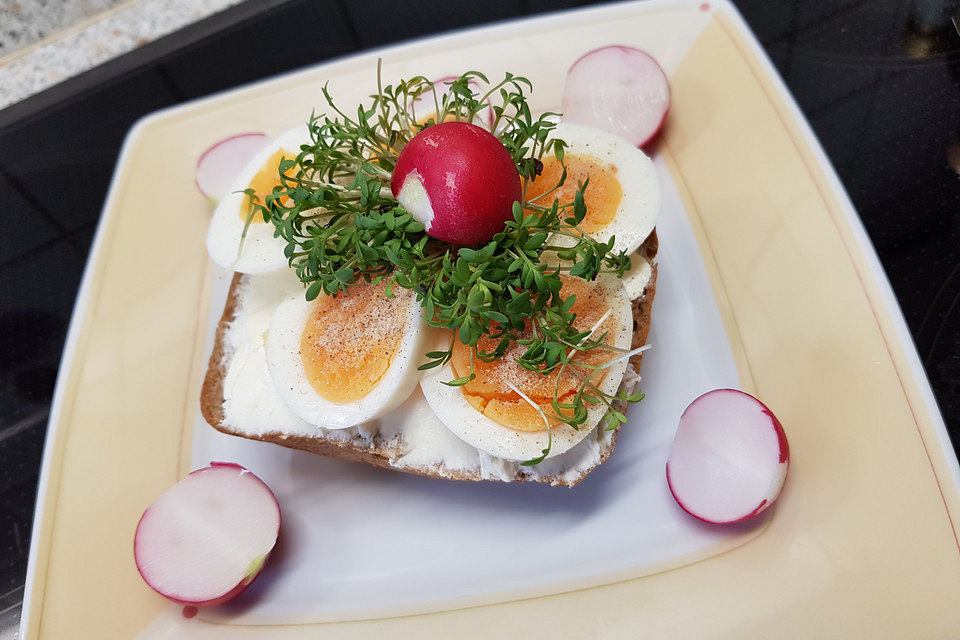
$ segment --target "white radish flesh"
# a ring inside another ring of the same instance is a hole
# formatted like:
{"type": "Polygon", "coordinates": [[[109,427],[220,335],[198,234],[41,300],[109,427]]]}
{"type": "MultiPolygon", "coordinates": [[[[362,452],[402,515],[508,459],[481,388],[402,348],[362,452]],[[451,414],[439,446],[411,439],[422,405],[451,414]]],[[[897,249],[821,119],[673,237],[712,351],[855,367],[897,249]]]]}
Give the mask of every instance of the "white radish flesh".
{"type": "Polygon", "coordinates": [[[280,524],[280,509],[274,494],[256,475],[241,466],[231,463],[214,463],[193,472],[165,492],[143,514],[135,533],[134,552],[137,568],[149,586],[171,600],[187,605],[208,606],[222,603],[241,593],[260,572],[276,542],[280,524]]]}
{"type": "Polygon", "coordinates": [[[644,146],[657,133],[666,117],[670,104],[670,89],[665,73],[653,57],[640,50],[623,46],[609,46],[586,53],[572,65],[567,75],[562,105],[563,121],[598,128],[623,138],[637,146],[644,146]]]}
{"type": "Polygon", "coordinates": [[[262,133],[247,133],[229,137],[216,143],[207,149],[199,158],[196,169],[195,180],[198,189],[214,202],[218,202],[226,193],[235,178],[254,156],[270,142],[270,138],[262,133]]]}
{"type": "Polygon", "coordinates": [[[682,414],[666,468],[667,481],[671,492],[680,506],[691,515],[710,523],[734,523],[756,516],[770,507],[780,494],[789,467],[789,449],[783,428],[771,411],[753,396],[734,389],[718,389],[702,395],[693,401],[682,414]]]}

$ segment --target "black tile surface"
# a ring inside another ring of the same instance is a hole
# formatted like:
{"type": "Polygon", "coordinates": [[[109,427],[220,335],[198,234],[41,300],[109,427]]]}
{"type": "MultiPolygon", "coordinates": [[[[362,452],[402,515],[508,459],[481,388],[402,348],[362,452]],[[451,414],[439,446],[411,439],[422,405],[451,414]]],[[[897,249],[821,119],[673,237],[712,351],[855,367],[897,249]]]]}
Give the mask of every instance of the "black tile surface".
{"type": "Polygon", "coordinates": [[[57,240],[62,232],[58,225],[46,216],[39,205],[19,182],[6,175],[0,174],[0,212],[5,212],[4,220],[10,222],[4,232],[0,234],[0,265],[5,263],[48,243],[57,240]]]}
{"type": "Polygon", "coordinates": [[[443,32],[498,21],[520,15],[522,4],[513,0],[488,0],[484,2],[451,2],[447,0],[408,0],[404,2],[380,2],[373,12],[370,6],[360,2],[343,2],[362,48],[370,48],[414,38],[426,34],[443,32]]]}
{"type": "Polygon", "coordinates": [[[358,46],[356,34],[342,3],[331,0],[301,0],[267,10],[258,16],[255,25],[240,24],[234,25],[164,58],[158,69],[169,79],[169,84],[181,99],[190,99],[243,84],[312,62],[341,56],[356,50],[358,46]],[[289,19],[293,12],[298,16],[296,20],[289,19]]]}
{"type": "MultiPolygon", "coordinates": [[[[0,624],[21,596],[43,434],[60,354],[81,272],[121,142],[129,127],[141,116],[165,106],[362,49],[518,16],[588,4],[574,0],[493,0],[485,3],[432,0],[350,2],[346,0],[250,0],[0,112],[0,328],[0,624]]],[[[899,300],[955,443],[960,441],[960,93],[960,33],[950,19],[960,12],[958,0],[740,0],[737,4],[788,85],[838,171],[874,243],[899,300]]]]}

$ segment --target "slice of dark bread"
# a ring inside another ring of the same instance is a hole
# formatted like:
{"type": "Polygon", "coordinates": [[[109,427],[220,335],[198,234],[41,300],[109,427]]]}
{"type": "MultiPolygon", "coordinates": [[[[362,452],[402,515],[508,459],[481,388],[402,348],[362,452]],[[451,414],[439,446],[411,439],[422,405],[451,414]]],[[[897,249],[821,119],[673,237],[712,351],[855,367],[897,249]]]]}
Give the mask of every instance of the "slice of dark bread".
{"type": "MultiPolygon", "coordinates": [[[[256,435],[246,433],[241,425],[226,424],[224,418],[224,381],[230,361],[230,354],[224,338],[240,307],[243,275],[236,273],[232,281],[226,305],[218,326],[213,349],[201,392],[201,413],[209,424],[223,433],[276,444],[317,454],[430,477],[457,480],[537,481],[557,485],[573,486],[609,457],[616,444],[618,430],[595,433],[600,458],[592,466],[572,474],[556,470],[558,463],[554,461],[552,467],[524,467],[514,463],[504,466],[495,476],[485,472],[480,464],[475,469],[447,468],[440,464],[428,466],[410,466],[401,461],[404,451],[402,439],[384,439],[375,431],[340,431],[319,430],[313,435],[290,434],[278,430],[256,435]]],[[[633,321],[634,325],[632,347],[637,348],[645,344],[651,323],[651,311],[656,289],[657,267],[653,262],[658,248],[657,232],[653,232],[636,253],[652,264],[652,275],[641,296],[632,301],[633,321]]],[[[634,372],[639,371],[642,353],[631,357],[630,365],[634,372]]]]}

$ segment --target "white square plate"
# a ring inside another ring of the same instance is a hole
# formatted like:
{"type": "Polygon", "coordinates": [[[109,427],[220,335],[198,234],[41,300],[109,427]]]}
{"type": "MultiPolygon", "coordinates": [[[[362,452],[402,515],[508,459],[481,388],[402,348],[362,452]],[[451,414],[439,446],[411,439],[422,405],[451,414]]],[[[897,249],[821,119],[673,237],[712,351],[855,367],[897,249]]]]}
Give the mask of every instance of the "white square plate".
{"type": "MultiPolygon", "coordinates": [[[[469,483],[429,479],[321,457],[269,444],[223,435],[197,416],[192,463],[195,469],[215,460],[237,461],[261,476],[276,493],[283,509],[283,536],[280,549],[261,578],[232,605],[201,611],[204,617],[240,623],[307,622],[417,612],[463,604],[503,600],[518,592],[546,593],[610,581],[610,574],[636,576],[699,559],[739,544],[762,526],[762,521],[731,528],[706,526],[683,512],[668,493],[664,469],[679,415],[693,398],[711,388],[740,386],[736,367],[688,218],[664,164],[656,161],[664,205],[657,226],[660,242],[659,273],[649,342],[654,346],[644,357],[641,373],[645,400],[631,408],[612,457],[573,489],[533,484],[469,483]]],[[[208,330],[208,354],[231,279],[227,274],[216,282],[208,330]]]]}

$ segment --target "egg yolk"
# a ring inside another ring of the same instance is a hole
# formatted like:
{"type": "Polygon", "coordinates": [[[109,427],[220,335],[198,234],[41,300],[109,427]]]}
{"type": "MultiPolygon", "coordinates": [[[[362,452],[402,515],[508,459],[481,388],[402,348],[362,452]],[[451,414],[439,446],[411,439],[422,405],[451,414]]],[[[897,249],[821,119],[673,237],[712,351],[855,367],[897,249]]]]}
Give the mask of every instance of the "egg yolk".
{"type": "MultiPolygon", "coordinates": [[[[436,120],[437,112],[432,112],[424,117],[422,117],[417,120],[417,124],[421,125],[426,125],[429,120],[432,119],[436,120]]],[[[457,120],[457,115],[454,113],[449,113],[444,117],[443,122],[451,122],[457,120]]],[[[433,124],[439,124],[437,121],[433,124]]]]}
{"type": "MultiPolygon", "coordinates": [[[[547,375],[522,368],[516,361],[527,348],[514,342],[503,357],[488,363],[476,358],[474,362],[475,379],[461,387],[467,401],[480,413],[503,426],[522,432],[534,432],[546,430],[546,425],[540,412],[511,388],[506,382],[512,383],[545,412],[552,429],[563,422],[549,415],[556,412],[551,405],[556,387],[559,403],[571,403],[582,382],[568,365],[561,374],[558,369],[547,375]]],[[[577,315],[573,326],[583,331],[591,330],[609,308],[600,286],[578,278],[562,276],[564,283],[560,293],[565,299],[576,294],[576,300],[571,310],[577,315]]],[[[470,375],[471,349],[457,341],[454,345],[451,363],[457,377],[470,375]]],[[[610,359],[610,352],[599,349],[576,354],[573,361],[588,365],[598,365],[610,359]]],[[[593,338],[616,329],[614,319],[608,318],[594,333],[593,338]]],[[[478,351],[493,351],[498,341],[484,336],[478,343],[478,351]]],[[[605,376],[605,369],[593,373],[590,379],[595,384],[599,384],[605,376]]],[[[589,370],[580,369],[581,375],[589,375],[589,370]]],[[[563,412],[572,415],[572,409],[563,412]]]]}
{"type": "MultiPolygon", "coordinates": [[[[292,159],[297,154],[292,154],[282,149],[277,149],[253,177],[247,188],[252,189],[259,204],[265,204],[267,196],[271,194],[274,188],[281,185],[279,168],[282,158],[292,159]]],[[[240,212],[240,217],[245,221],[250,214],[248,207],[249,200],[245,197],[240,212]]],[[[251,223],[263,223],[264,219],[262,213],[255,211],[251,218],[251,223]]]]}
{"type": "MultiPolygon", "coordinates": [[[[617,175],[617,168],[590,155],[567,153],[564,158],[567,174],[564,184],[559,188],[543,198],[539,204],[548,205],[556,198],[562,204],[572,203],[579,184],[589,179],[589,183],[583,194],[587,212],[585,218],[579,226],[584,233],[592,233],[604,228],[613,220],[623,197],[623,191],[617,175]]],[[[532,199],[545,193],[554,187],[559,181],[563,171],[563,166],[554,156],[544,159],[542,173],[527,187],[527,198],[532,199]]]]}
{"type": "Polygon", "coordinates": [[[363,283],[349,288],[347,293],[341,292],[335,297],[322,295],[315,301],[301,336],[301,358],[307,378],[315,391],[326,400],[342,404],[356,401],[364,397],[380,382],[398,353],[404,333],[412,292],[398,287],[394,288],[395,298],[385,298],[385,283],[374,284],[363,283]]]}

